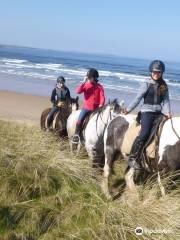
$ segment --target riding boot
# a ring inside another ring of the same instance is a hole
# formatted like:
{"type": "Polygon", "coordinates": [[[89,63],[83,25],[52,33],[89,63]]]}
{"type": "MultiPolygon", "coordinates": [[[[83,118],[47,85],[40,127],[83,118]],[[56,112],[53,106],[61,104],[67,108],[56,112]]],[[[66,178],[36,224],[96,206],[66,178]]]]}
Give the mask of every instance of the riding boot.
{"type": "Polygon", "coordinates": [[[131,149],[130,155],[128,161],[128,165],[136,170],[140,170],[141,169],[141,165],[138,163],[138,159],[140,162],[141,158],[140,160],[142,152],[142,150],[144,145],[144,141],[143,141],[138,137],[137,137],[134,142],[131,149]]]}
{"type": "Polygon", "coordinates": [[[81,125],[79,124],[76,125],[75,133],[72,138],[72,142],[76,144],[78,144],[80,140],[80,137],[81,125]]]}
{"type": "Polygon", "coordinates": [[[53,116],[49,115],[51,116],[48,116],[47,121],[47,128],[50,129],[53,119],[53,116]]]}

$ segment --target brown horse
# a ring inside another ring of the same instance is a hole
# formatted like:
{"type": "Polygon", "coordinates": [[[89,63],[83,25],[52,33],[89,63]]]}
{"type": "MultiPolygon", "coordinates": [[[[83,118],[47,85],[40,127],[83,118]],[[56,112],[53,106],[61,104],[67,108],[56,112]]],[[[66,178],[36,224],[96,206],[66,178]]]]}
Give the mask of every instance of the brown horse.
{"type": "MultiPolygon", "coordinates": [[[[59,107],[59,110],[55,113],[53,117],[53,121],[50,127],[50,130],[57,132],[58,132],[61,137],[66,136],[67,136],[66,123],[67,125],[67,119],[71,113],[72,111],[72,109],[77,110],[78,110],[79,106],[78,99],[79,101],[79,97],[75,97],[77,98],[72,98],[67,100],[63,106],[59,107]]],[[[47,122],[48,115],[51,109],[52,108],[48,108],[44,110],[41,115],[40,122],[41,129],[45,131],[48,129],[47,122]]]]}

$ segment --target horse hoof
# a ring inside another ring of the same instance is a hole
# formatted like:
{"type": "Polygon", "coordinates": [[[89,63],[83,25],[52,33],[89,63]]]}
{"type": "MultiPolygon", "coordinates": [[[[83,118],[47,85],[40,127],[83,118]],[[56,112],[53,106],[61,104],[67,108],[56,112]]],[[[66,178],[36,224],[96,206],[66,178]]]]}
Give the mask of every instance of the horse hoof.
{"type": "Polygon", "coordinates": [[[113,198],[110,194],[106,194],[107,201],[108,200],[113,200],[113,198]]]}

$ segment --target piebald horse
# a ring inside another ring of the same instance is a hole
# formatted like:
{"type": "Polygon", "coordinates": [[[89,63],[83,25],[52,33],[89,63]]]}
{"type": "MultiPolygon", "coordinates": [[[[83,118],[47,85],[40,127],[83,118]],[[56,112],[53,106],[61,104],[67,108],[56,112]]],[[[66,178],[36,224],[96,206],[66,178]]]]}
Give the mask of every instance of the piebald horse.
{"type": "MultiPolygon", "coordinates": [[[[156,163],[154,168],[152,170],[152,166],[149,166],[148,162],[143,160],[143,167],[142,171],[146,171],[150,174],[156,171],[158,178],[158,182],[162,195],[165,195],[165,190],[161,182],[161,174],[162,174],[178,170],[180,169],[180,117],[174,117],[166,121],[163,126],[159,141],[158,152],[156,159],[150,159],[156,163]]],[[[104,144],[105,162],[103,174],[102,190],[108,198],[112,198],[109,189],[109,178],[115,157],[118,155],[122,155],[127,160],[127,156],[121,150],[122,145],[125,134],[128,129],[135,120],[136,116],[131,114],[127,115],[120,115],[113,119],[108,125],[105,132],[104,137],[104,144]]],[[[135,185],[134,180],[134,169],[128,167],[125,174],[125,178],[126,186],[130,189],[134,189],[135,185]]],[[[139,173],[142,174],[143,172],[139,173]]]]}
{"type": "MultiPolygon", "coordinates": [[[[116,99],[115,100],[110,102],[101,108],[100,108],[96,110],[90,115],[89,120],[82,132],[83,140],[85,148],[87,151],[89,157],[92,161],[93,167],[97,166],[102,167],[104,166],[104,140],[103,142],[104,133],[109,122],[114,118],[120,113],[122,109],[120,105],[120,103],[119,105],[116,99]]],[[[70,146],[71,150],[73,149],[73,145],[74,145],[71,140],[72,136],[74,135],[75,131],[76,124],[80,113],[80,110],[76,111],[73,111],[69,117],[67,121],[67,129],[70,146]]],[[[80,141],[77,148],[79,152],[79,150],[81,146],[81,142],[80,141]]]]}

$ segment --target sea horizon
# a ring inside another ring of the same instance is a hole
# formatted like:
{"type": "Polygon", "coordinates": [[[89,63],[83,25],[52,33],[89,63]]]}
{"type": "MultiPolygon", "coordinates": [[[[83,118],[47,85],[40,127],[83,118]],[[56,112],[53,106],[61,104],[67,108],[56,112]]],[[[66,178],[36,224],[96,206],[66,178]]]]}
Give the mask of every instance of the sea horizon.
{"type": "MultiPolygon", "coordinates": [[[[69,87],[73,95],[76,95],[75,89],[82,81],[88,69],[92,67],[98,69],[100,76],[99,81],[104,87],[107,98],[121,98],[120,96],[124,97],[128,104],[137,93],[141,84],[149,79],[149,74],[148,69],[150,61],[143,59],[139,59],[110,55],[83,53],[61,51],[15,46],[7,46],[0,44],[0,90],[8,90],[17,92],[33,94],[43,96],[50,96],[52,88],[55,86],[56,79],[59,75],[63,75],[66,79],[67,86],[69,87]]],[[[170,95],[170,99],[179,103],[180,99],[180,63],[175,63],[166,62],[166,71],[164,77],[169,87],[170,95]]]]}
{"type": "MultiPolygon", "coordinates": [[[[81,51],[77,51],[73,49],[68,50],[58,49],[49,48],[41,47],[30,46],[24,45],[8,44],[0,43],[0,47],[7,47],[12,48],[10,47],[20,48],[42,50],[55,52],[66,53],[70,53],[86,55],[92,55],[103,56],[119,58],[130,59],[139,60],[143,60],[150,61],[153,59],[151,58],[138,57],[130,56],[126,56],[118,54],[113,53],[99,52],[91,52],[81,51]]],[[[180,60],[175,60],[164,58],[166,59],[161,59],[169,63],[171,63],[180,64],[180,60]]]]}

